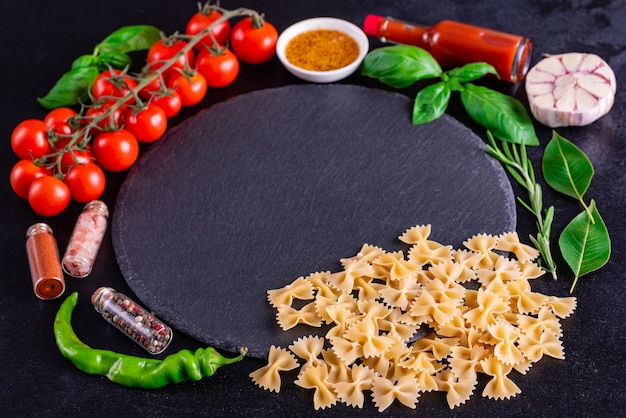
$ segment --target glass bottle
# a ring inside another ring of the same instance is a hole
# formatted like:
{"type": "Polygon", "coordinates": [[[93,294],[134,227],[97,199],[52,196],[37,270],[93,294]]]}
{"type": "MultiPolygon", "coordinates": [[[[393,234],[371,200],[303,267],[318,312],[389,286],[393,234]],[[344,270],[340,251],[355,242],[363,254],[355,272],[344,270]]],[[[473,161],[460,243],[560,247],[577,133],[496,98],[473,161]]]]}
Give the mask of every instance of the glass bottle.
{"type": "Polygon", "coordinates": [[[34,292],[39,299],[47,300],[59,297],[65,291],[65,283],[59,257],[57,244],[50,226],[44,223],[37,223],[30,226],[27,230],[26,235],[27,239],[26,244],[27,255],[34,292]]]}
{"type": "Polygon", "coordinates": [[[105,319],[137,343],[151,354],[158,354],[164,351],[168,346],[172,339],[172,329],[166,325],[153,315],[144,309],[124,294],[120,293],[109,287],[101,287],[96,290],[91,297],[91,301],[97,311],[100,312],[105,319]]]}
{"type": "Polygon", "coordinates": [[[104,235],[107,227],[107,222],[109,214],[108,208],[104,202],[98,200],[94,200],[86,204],[78,218],[67,247],[62,262],[63,270],[69,275],[76,278],[83,278],[90,274],[104,235]]]}
{"type": "Polygon", "coordinates": [[[449,20],[442,21],[431,27],[422,26],[388,17],[383,17],[375,15],[368,15],[364,21],[363,28],[366,34],[379,38],[386,42],[390,42],[417,46],[430,52],[434,59],[443,67],[456,67],[475,62],[486,62],[494,67],[502,80],[517,83],[524,78],[529,68],[532,55],[532,45],[531,40],[525,37],[449,20]]]}

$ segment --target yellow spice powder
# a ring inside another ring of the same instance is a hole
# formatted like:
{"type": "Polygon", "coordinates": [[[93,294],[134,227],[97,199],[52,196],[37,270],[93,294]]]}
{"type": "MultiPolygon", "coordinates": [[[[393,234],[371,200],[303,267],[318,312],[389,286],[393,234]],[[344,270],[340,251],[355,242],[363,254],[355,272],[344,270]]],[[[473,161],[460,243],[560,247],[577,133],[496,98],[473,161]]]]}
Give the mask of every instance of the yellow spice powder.
{"type": "Polygon", "coordinates": [[[298,35],[288,42],[285,52],[287,60],[296,66],[307,70],[318,71],[329,71],[341,68],[356,60],[359,54],[359,48],[357,42],[348,35],[340,31],[334,30],[312,30],[298,35]]]}

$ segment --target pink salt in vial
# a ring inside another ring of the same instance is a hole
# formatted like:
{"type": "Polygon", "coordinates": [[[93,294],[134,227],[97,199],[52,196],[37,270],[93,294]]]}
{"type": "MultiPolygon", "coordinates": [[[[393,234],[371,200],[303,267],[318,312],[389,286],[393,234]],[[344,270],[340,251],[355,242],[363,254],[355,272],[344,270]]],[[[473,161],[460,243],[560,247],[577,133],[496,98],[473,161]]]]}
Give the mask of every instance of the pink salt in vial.
{"type": "Polygon", "coordinates": [[[62,262],[63,270],[69,275],[76,278],[83,278],[90,274],[104,235],[107,227],[109,212],[106,204],[99,200],[95,200],[86,204],[78,218],[67,247],[62,262]]]}

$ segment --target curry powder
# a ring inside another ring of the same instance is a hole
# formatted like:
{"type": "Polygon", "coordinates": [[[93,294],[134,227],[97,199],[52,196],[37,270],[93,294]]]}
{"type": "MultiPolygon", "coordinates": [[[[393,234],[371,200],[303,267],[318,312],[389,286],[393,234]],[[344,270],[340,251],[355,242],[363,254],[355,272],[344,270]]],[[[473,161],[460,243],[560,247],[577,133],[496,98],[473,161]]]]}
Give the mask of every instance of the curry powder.
{"type": "Polygon", "coordinates": [[[334,30],[313,30],[299,34],[289,41],[286,47],[285,54],[288,61],[294,65],[306,70],[317,71],[329,71],[338,69],[344,67],[357,59],[359,52],[359,47],[356,41],[348,35],[340,31],[334,30]]]}

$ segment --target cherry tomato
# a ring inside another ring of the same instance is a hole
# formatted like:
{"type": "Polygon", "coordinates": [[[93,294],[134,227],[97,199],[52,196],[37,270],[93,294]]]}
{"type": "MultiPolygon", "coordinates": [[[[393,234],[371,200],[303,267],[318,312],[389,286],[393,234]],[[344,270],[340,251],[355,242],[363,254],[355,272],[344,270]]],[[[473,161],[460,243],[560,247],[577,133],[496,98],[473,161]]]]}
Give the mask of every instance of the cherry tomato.
{"type": "Polygon", "coordinates": [[[37,166],[31,159],[21,159],[12,168],[10,174],[10,183],[12,188],[17,195],[23,199],[27,199],[29,189],[33,181],[37,178],[50,175],[52,174],[51,170],[45,167],[37,166]]]}
{"type": "Polygon", "coordinates": [[[154,76],[153,80],[149,83],[143,88],[139,92],[139,97],[146,99],[150,99],[154,95],[165,90],[166,90],[166,85],[165,81],[168,77],[161,76],[157,76],[152,73],[148,73],[145,77],[150,77],[154,76]]]}
{"type": "Polygon", "coordinates": [[[19,123],[14,129],[11,136],[11,145],[14,152],[21,159],[39,158],[52,152],[52,147],[48,140],[47,132],[48,128],[42,120],[34,119],[28,119],[19,123]]]}
{"type": "Polygon", "coordinates": [[[154,96],[151,102],[162,109],[167,117],[170,118],[174,116],[179,113],[182,107],[182,102],[180,97],[178,93],[174,90],[162,94],[158,94],[154,96]]]}
{"type": "Polygon", "coordinates": [[[32,209],[38,214],[42,216],[54,216],[62,212],[68,206],[70,199],[70,192],[68,186],[58,178],[53,176],[44,176],[34,179],[30,187],[28,194],[28,200],[32,209]]]}
{"type": "MultiPolygon", "coordinates": [[[[107,70],[99,74],[94,81],[91,87],[92,95],[95,101],[103,101],[123,97],[129,94],[129,92],[137,86],[137,81],[124,73],[120,70],[116,69],[107,70]]],[[[133,104],[135,100],[131,95],[126,101],[126,104],[133,104]]]]}
{"type": "Polygon", "coordinates": [[[68,123],[71,118],[77,115],[76,111],[70,108],[66,107],[61,107],[51,110],[44,118],[44,122],[48,128],[52,128],[58,123],[68,123]]]}
{"type": "MultiPolygon", "coordinates": [[[[204,30],[223,15],[219,11],[206,8],[193,15],[187,23],[185,31],[187,35],[195,35],[204,30]]],[[[223,46],[227,44],[231,27],[229,20],[224,20],[213,28],[211,32],[219,45],[223,46]]],[[[205,45],[211,47],[215,47],[213,40],[209,34],[208,34],[202,38],[198,45],[205,45]]]]}
{"type": "Polygon", "coordinates": [[[47,127],[52,130],[58,134],[65,135],[70,135],[73,131],[70,118],[77,116],[77,112],[70,108],[66,107],[61,107],[52,110],[47,114],[43,120],[47,127]]]}
{"type": "Polygon", "coordinates": [[[191,74],[183,73],[174,73],[169,79],[167,84],[169,88],[175,89],[180,97],[183,106],[191,106],[197,104],[205,97],[207,89],[207,83],[205,78],[198,71],[191,74]]]}
{"type": "Polygon", "coordinates": [[[244,62],[251,64],[259,64],[267,61],[274,55],[278,37],[278,33],[275,27],[270,23],[259,16],[255,18],[251,17],[245,18],[236,23],[232,30],[230,37],[230,47],[239,59],[244,62]]]}
{"type": "Polygon", "coordinates": [[[125,120],[125,129],[135,136],[136,139],[141,142],[153,142],[162,137],[166,130],[167,126],[167,117],[163,109],[152,103],[148,103],[145,107],[138,111],[132,108],[128,110],[125,120]]]}
{"type": "Polygon", "coordinates": [[[105,175],[101,168],[97,165],[93,163],[86,163],[77,165],[71,168],[65,177],[64,182],[69,188],[71,198],[79,202],[85,203],[98,198],[102,195],[106,184],[105,175]]]}
{"type": "Polygon", "coordinates": [[[91,120],[99,117],[106,112],[110,112],[108,116],[98,122],[96,128],[90,130],[90,135],[95,136],[102,132],[107,131],[116,130],[123,126],[124,116],[126,113],[128,108],[125,106],[121,106],[112,112],[108,110],[116,102],[112,101],[108,101],[103,104],[99,104],[88,108],[84,115],[88,117],[87,122],[91,120]]]}
{"type": "MultiPolygon", "coordinates": [[[[182,50],[187,44],[187,42],[182,40],[173,41],[161,39],[152,45],[148,51],[147,57],[147,61],[151,69],[155,70],[161,67],[164,63],[166,61],[172,58],[182,50]]],[[[164,72],[164,77],[166,77],[178,68],[179,69],[184,71],[193,68],[195,57],[194,51],[190,49],[184,54],[179,55],[178,59],[164,72]]]]}
{"type": "Polygon", "coordinates": [[[215,88],[225,87],[234,81],[239,73],[240,64],[237,58],[230,50],[225,48],[218,51],[206,48],[198,54],[196,65],[197,71],[204,76],[207,86],[215,88]]]}
{"type": "Polygon", "coordinates": [[[54,147],[57,152],[64,151],[61,157],[60,163],[62,172],[66,173],[68,169],[75,165],[88,163],[94,160],[89,147],[81,148],[78,144],[74,144],[69,151],[65,149],[71,138],[62,138],[54,143],[54,147]]]}
{"type": "Polygon", "coordinates": [[[118,131],[105,132],[98,135],[92,142],[92,152],[97,163],[104,169],[110,171],[122,171],[127,169],[132,166],[137,159],[139,152],[139,147],[137,139],[128,130],[122,129],[118,131]]]}

